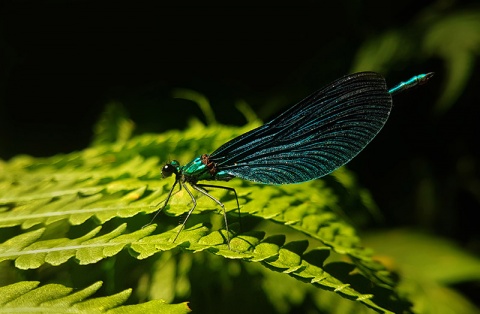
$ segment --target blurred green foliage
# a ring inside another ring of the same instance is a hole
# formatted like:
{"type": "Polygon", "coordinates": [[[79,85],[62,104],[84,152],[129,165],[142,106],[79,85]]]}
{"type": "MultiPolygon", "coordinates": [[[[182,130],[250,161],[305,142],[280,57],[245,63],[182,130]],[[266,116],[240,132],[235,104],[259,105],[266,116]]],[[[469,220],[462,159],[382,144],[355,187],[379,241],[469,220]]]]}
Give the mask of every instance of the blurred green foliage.
{"type": "MultiPolygon", "coordinates": [[[[67,294],[70,290],[62,285],[78,286],[103,281],[108,295],[137,286],[134,302],[160,297],[169,302],[180,304],[191,299],[197,310],[210,308],[218,310],[228,306],[212,298],[203,303],[196,300],[201,291],[209,295],[220,288],[214,295],[233,301],[239,291],[248,295],[249,266],[231,263],[239,261],[262,264],[263,268],[255,268],[261,283],[265,272],[275,271],[303,282],[292,302],[303,307],[303,299],[321,289],[334,292],[347,299],[358,302],[378,311],[403,312],[409,308],[408,302],[397,296],[395,276],[372,258],[371,251],[362,247],[354,228],[344,221],[342,211],[349,207],[360,216],[371,205],[365,191],[357,186],[351,174],[344,169],[336,172],[330,185],[321,179],[300,184],[274,186],[253,184],[239,180],[231,180],[228,185],[235,188],[241,205],[241,220],[230,224],[231,234],[227,237],[221,215],[212,214],[217,205],[208,198],[198,198],[197,207],[176,241],[172,240],[183,226],[174,227],[178,218],[190,210],[191,200],[184,191],[176,192],[165,212],[149,224],[152,218],[141,213],[156,213],[172,183],[160,178],[161,162],[174,150],[182,160],[188,160],[193,145],[210,148],[255,126],[251,124],[241,128],[230,128],[216,124],[207,127],[195,120],[187,130],[135,136],[129,139],[121,131],[130,119],[121,115],[122,109],[109,106],[96,128],[102,143],[94,140],[95,145],[82,151],[45,158],[18,156],[7,162],[1,162],[0,185],[0,223],[1,233],[0,256],[5,272],[16,273],[30,280],[62,283],[61,289],[67,294]],[[94,264],[98,264],[103,273],[93,272],[77,278],[76,273],[82,274],[94,264]],[[131,283],[121,279],[127,269],[131,270],[131,283]],[[213,254],[233,261],[212,259],[204,254],[213,254]],[[45,267],[59,270],[43,276],[42,271],[45,267]],[[153,267],[145,267],[141,261],[148,259],[153,267]],[[238,282],[230,289],[225,284],[232,280],[238,282]],[[203,256],[195,259],[190,252],[203,256]]],[[[235,307],[232,313],[277,308],[271,301],[279,292],[264,291],[264,306],[257,304],[258,298],[251,297],[253,303],[235,307]]],[[[237,201],[225,191],[215,191],[214,195],[220,198],[233,217],[237,201]]],[[[32,291],[40,296],[36,308],[40,311],[52,304],[44,302],[50,297],[50,285],[32,291]]],[[[30,306],[19,297],[5,302],[18,308],[30,306]]],[[[78,307],[58,301],[67,312],[78,307]]],[[[4,291],[17,295],[15,286],[6,286],[4,291]]],[[[108,308],[121,305],[123,300],[116,300],[108,308]]],[[[102,300],[93,299],[89,304],[101,304],[102,300]]],[[[15,278],[5,278],[5,283],[16,282],[15,278]]],[[[289,308],[290,296],[283,303],[289,308]]],[[[359,305],[350,305],[355,310],[359,305]]]]}

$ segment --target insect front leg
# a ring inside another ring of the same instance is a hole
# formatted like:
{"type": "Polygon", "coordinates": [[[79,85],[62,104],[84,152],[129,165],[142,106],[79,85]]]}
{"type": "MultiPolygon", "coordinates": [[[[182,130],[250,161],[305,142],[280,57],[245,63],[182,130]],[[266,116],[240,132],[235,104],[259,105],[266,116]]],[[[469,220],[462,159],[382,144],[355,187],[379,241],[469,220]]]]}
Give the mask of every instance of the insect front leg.
{"type": "MultiPolygon", "coordinates": [[[[168,203],[172,195],[172,193],[175,188],[175,187],[179,181],[177,180],[176,179],[173,185],[168,194],[167,198],[166,198],[163,206],[158,210],[157,211],[150,222],[141,228],[146,228],[144,227],[148,226],[153,223],[153,222],[158,215],[158,214],[164,210],[168,203]]],[[[181,182],[179,186],[179,191],[181,190],[182,186],[181,182]]]]}

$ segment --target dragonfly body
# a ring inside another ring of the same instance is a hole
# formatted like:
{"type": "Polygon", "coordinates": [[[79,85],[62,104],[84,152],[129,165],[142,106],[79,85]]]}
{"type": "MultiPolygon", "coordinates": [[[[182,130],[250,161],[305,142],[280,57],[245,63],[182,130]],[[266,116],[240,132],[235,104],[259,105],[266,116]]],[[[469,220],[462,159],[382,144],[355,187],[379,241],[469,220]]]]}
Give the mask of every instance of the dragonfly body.
{"type": "Polygon", "coordinates": [[[208,180],[216,180],[227,181],[233,178],[233,176],[224,171],[220,171],[216,168],[216,164],[209,161],[209,155],[205,154],[197,157],[187,164],[183,166],[180,166],[177,161],[177,172],[182,173],[184,182],[195,183],[199,181],[208,180]]]}
{"type": "Polygon", "coordinates": [[[167,177],[175,174],[175,182],[170,191],[162,209],[166,206],[176,185],[183,186],[192,199],[193,205],[184,221],[183,227],[196,205],[196,199],[184,183],[188,183],[192,188],[211,199],[222,207],[228,236],[228,227],[224,205],[217,199],[207,192],[206,188],[223,188],[236,193],[232,187],[199,184],[198,181],[227,181],[235,177],[264,184],[287,184],[304,182],[325,176],[350,161],[375,137],[387,121],[392,108],[392,95],[402,92],[412,87],[423,84],[430,79],[433,73],[418,75],[388,90],[383,76],[373,72],[359,72],[341,78],[315,92],[267,123],[235,138],[224,144],[212,153],[200,155],[182,167],[177,160],[171,162],[162,167],[162,176],[167,177]]]}
{"type": "Polygon", "coordinates": [[[426,83],[433,75],[432,71],[429,73],[417,75],[404,82],[402,82],[398,84],[394,87],[388,90],[391,95],[394,95],[405,90],[418,85],[422,85],[426,83]]]}

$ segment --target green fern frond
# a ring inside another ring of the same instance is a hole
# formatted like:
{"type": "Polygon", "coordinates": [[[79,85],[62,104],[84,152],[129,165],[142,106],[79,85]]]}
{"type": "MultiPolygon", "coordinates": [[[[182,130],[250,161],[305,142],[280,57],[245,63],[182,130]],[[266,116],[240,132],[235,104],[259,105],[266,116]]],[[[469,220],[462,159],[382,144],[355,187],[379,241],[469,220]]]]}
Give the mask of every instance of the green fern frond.
{"type": "MultiPolygon", "coordinates": [[[[275,271],[283,273],[322,289],[333,291],[346,298],[360,302],[379,312],[392,312],[405,311],[409,306],[394,293],[395,283],[386,269],[372,259],[371,252],[363,248],[354,229],[341,218],[338,193],[324,181],[317,180],[306,183],[281,186],[256,185],[236,178],[227,183],[238,192],[242,217],[256,218],[258,222],[243,230],[231,224],[230,249],[226,242],[225,229],[206,227],[219,216],[209,214],[220,209],[207,198],[199,198],[197,208],[176,241],[172,242],[181,226],[175,228],[169,216],[179,216],[187,212],[191,206],[189,197],[181,192],[176,193],[164,214],[157,217],[154,224],[141,228],[150,221],[147,215],[158,210],[172,182],[160,178],[160,167],[172,158],[187,162],[200,153],[211,151],[227,140],[250,129],[252,125],[242,128],[229,128],[215,124],[207,127],[195,123],[186,132],[173,131],[158,135],[144,135],[111,144],[100,144],[79,152],[47,158],[17,157],[0,165],[0,227],[7,231],[0,239],[0,261],[13,260],[17,269],[35,269],[46,264],[58,266],[73,258],[81,265],[96,263],[127,249],[130,255],[138,259],[145,259],[157,253],[177,249],[195,252],[205,251],[227,258],[259,263],[275,271]],[[271,225],[283,226],[280,232],[271,225]],[[59,225],[65,226],[58,232],[59,225]]],[[[223,191],[213,191],[214,195],[222,200],[229,212],[230,220],[235,220],[236,202],[234,197],[223,191]]]]}
{"type": "Polygon", "coordinates": [[[189,313],[190,311],[186,303],[174,304],[167,304],[161,300],[155,300],[136,305],[131,305],[121,306],[132,293],[129,289],[108,297],[90,298],[103,284],[98,282],[82,290],[77,291],[59,284],[49,284],[38,287],[39,282],[25,281],[6,286],[0,288],[0,313],[90,313],[147,313],[151,312],[164,313],[189,313]]]}

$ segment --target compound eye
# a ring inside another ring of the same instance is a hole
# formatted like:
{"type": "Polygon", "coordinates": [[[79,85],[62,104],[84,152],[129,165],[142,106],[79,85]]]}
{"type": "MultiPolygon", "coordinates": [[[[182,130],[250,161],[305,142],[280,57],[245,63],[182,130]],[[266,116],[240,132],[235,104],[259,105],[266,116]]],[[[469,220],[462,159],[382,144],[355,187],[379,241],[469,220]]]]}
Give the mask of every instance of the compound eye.
{"type": "Polygon", "coordinates": [[[177,169],[174,165],[170,164],[166,164],[162,169],[162,176],[164,177],[168,177],[172,175],[172,174],[177,172],[177,169]]]}

